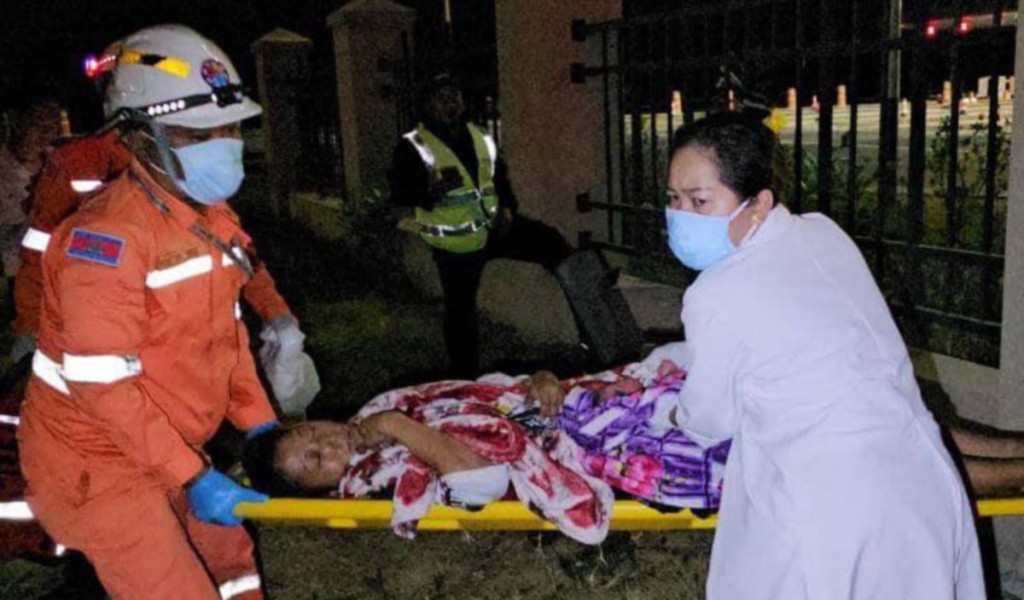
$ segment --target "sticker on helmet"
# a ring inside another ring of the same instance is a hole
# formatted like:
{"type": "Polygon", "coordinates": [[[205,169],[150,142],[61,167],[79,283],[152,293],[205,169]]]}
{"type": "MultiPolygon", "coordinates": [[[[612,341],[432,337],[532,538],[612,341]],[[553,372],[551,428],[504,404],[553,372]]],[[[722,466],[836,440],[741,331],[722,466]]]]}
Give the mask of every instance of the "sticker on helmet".
{"type": "Polygon", "coordinates": [[[215,59],[206,59],[201,66],[201,75],[205,82],[209,84],[212,88],[217,89],[224,87],[230,84],[230,76],[228,71],[224,64],[215,59]]]}

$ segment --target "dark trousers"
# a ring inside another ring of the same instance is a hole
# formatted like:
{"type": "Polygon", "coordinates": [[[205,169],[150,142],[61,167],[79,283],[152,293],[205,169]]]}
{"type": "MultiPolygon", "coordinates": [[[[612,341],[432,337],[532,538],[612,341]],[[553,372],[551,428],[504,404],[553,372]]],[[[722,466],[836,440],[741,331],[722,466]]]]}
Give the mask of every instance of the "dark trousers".
{"type": "Polygon", "coordinates": [[[517,215],[505,235],[500,236],[492,230],[487,246],[474,254],[456,254],[434,249],[434,259],[438,269],[444,295],[444,337],[452,369],[458,377],[475,378],[479,370],[479,333],[476,297],[483,270],[490,259],[501,258],[537,263],[551,272],[572,252],[572,248],[556,229],[538,221],[517,215]]]}

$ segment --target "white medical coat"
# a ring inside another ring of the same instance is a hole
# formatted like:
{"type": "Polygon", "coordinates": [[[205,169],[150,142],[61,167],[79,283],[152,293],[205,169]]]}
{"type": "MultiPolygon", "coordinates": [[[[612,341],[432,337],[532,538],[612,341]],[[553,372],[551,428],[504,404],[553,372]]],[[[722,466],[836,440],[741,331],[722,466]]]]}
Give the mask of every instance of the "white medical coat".
{"type": "Polygon", "coordinates": [[[940,438],[938,427],[922,402],[906,348],[880,292],[855,244],[829,219],[821,215],[793,216],[784,206],[776,206],[761,227],[735,254],[703,272],[685,293],[682,317],[692,361],[687,382],[676,408],[676,423],[696,438],[710,442],[732,438],[718,528],[712,553],[707,592],[709,600],[842,600],[846,599],[971,600],[984,598],[983,578],[971,507],[960,478],[940,438]]]}

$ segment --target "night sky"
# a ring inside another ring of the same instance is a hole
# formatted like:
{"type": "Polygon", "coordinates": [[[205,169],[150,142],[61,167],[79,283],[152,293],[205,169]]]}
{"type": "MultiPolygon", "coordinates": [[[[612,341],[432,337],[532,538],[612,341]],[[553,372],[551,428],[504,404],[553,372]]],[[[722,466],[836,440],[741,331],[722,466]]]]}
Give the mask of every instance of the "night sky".
{"type": "MultiPolygon", "coordinates": [[[[249,47],[252,42],[277,27],[283,27],[313,39],[315,64],[331,66],[330,35],[326,25],[326,17],[346,3],[341,0],[5,0],[3,13],[0,17],[0,107],[10,106],[31,95],[50,95],[59,97],[71,107],[73,120],[95,120],[96,99],[88,82],[82,74],[82,60],[90,53],[98,54],[110,43],[146,26],[174,22],[189,25],[219,44],[233,59],[247,85],[255,86],[253,58],[249,47]]],[[[413,6],[427,23],[439,22],[443,13],[443,0],[403,0],[401,4],[413,6]]],[[[473,10],[466,1],[465,11],[473,10]]],[[[471,4],[494,4],[475,1],[471,4]]]]}

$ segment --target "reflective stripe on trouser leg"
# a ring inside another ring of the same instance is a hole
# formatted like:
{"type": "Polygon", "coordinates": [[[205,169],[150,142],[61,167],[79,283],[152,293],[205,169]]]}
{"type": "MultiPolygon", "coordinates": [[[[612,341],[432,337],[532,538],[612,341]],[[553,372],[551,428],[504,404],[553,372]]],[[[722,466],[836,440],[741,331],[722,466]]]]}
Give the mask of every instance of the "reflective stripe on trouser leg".
{"type": "Polygon", "coordinates": [[[261,585],[261,580],[258,574],[250,574],[222,583],[219,587],[219,592],[222,600],[226,600],[242,594],[246,592],[259,590],[261,585]]]}

